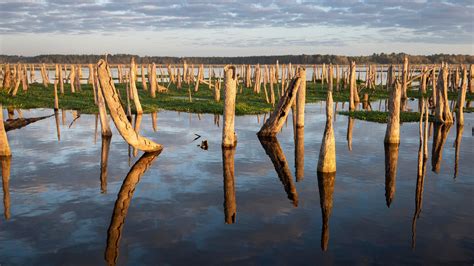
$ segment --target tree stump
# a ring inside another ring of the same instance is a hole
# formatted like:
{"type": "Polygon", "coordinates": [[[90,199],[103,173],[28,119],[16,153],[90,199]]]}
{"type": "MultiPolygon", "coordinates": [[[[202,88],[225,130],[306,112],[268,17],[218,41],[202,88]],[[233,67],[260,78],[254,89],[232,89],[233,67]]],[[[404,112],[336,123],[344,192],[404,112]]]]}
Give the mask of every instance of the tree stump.
{"type": "Polygon", "coordinates": [[[400,111],[401,89],[401,85],[397,78],[395,82],[395,86],[392,88],[389,100],[389,118],[386,131],[384,142],[387,143],[396,144],[400,143],[400,111]]]}
{"type": "Polygon", "coordinates": [[[237,75],[235,66],[228,65],[224,67],[224,85],[225,83],[224,92],[224,110],[223,117],[224,121],[222,139],[222,146],[225,147],[230,148],[235,146],[237,141],[235,134],[234,128],[235,110],[235,104],[237,89],[237,75]]]}
{"type": "Polygon", "coordinates": [[[289,87],[285,92],[285,94],[281,97],[277,106],[274,110],[270,117],[264,124],[260,130],[257,135],[261,136],[270,137],[274,137],[280,132],[283,125],[284,124],[292,105],[295,100],[297,93],[299,87],[303,79],[298,75],[291,80],[289,87]]]}
{"type": "Polygon", "coordinates": [[[0,105],[0,156],[11,156],[11,151],[9,145],[7,136],[4,125],[3,118],[3,109],[1,103],[0,105]]]}
{"type": "Polygon", "coordinates": [[[98,71],[98,77],[100,84],[101,90],[115,125],[121,135],[127,143],[137,149],[148,152],[161,150],[162,146],[152,141],[137,134],[128,120],[124,110],[123,109],[113,82],[110,71],[110,68],[104,60],[100,60],[97,67],[98,71]]]}
{"type": "Polygon", "coordinates": [[[334,132],[333,125],[333,105],[332,92],[329,89],[326,102],[326,123],[324,133],[320,150],[317,171],[327,173],[336,172],[336,153],[334,132]]]}

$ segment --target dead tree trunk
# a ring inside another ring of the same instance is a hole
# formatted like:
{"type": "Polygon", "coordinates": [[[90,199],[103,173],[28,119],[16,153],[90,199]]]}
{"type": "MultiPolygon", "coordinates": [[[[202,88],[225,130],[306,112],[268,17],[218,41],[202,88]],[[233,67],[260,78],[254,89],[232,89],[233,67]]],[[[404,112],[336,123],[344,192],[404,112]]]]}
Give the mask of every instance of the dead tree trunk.
{"type": "Polygon", "coordinates": [[[258,135],[264,137],[274,137],[280,132],[290,110],[292,105],[295,100],[298,89],[301,86],[302,78],[298,75],[291,80],[288,90],[286,90],[284,95],[281,97],[277,106],[273,112],[270,117],[265,123],[257,134],[258,135]]]}
{"type": "Polygon", "coordinates": [[[235,103],[237,88],[237,75],[235,66],[228,65],[224,67],[224,81],[225,85],[224,90],[224,110],[223,117],[224,121],[222,139],[222,146],[226,148],[231,148],[236,146],[237,140],[234,129],[235,109],[235,103]]]}
{"type": "Polygon", "coordinates": [[[150,91],[151,95],[152,98],[156,98],[156,89],[157,85],[156,76],[156,64],[154,63],[152,64],[151,73],[148,73],[148,79],[151,87],[150,91]]]}
{"type": "Polygon", "coordinates": [[[355,94],[357,93],[356,76],[356,66],[354,61],[352,61],[350,66],[349,83],[350,94],[349,103],[349,111],[354,111],[355,109],[355,103],[357,103],[355,94]]]}
{"type": "Polygon", "coordinates": [[[439,122],[449,124],[453,123],[453,118],[450,109],[448,99],[448,69],[447,64],[441,67],[441,72],[438,78],[437,87],[438,93],[437,91],[436,112],[435,111],[436,117],[439,122]]]}
{"type": "Polygon", "coordinates": [[[400,111],[401,89],[401,85],[397,79],[395,85],[392,89],[391,94],[389,100],[389,118],[386,131],[385,138],[384,142],[387,143],[396,144],[400,143],[400,111]]]}
{"type": "Polygon", "coordinates": [[[304,115],[305,109],[306,89],[306,70],[303,68],[299,68],[298,73],[299,76],[301,81],[299,87],[297,91],[296,101],[297,119],[296,126],[299,127],[304,127],[304,115]]]}
{"type": "Polygon", "coordinates": [[[113,120],[119,132],[128,144],[129,144],[135,148],[147,152],[158,151],[162,149],[161,145],[154,142],[137,134],[128,120],[124,110],[123,109],[116,90],[111,76],[110,69],[104,60],[100,60],[98,64],[98,77],[103,96],[108,107],[113,120]]]}
{"type": "Polygon", "coordinates": [[[3,109],[1,103],[0,105],[0,156],[11,156],[11,151],[9,145],[7,136],[4,125],[3,118],[3,109]]]}
{"type": "Polygon", "coordinates": [[[456,121],[458,125],[464,125],[464,118],[463,111],[466,94],[467,88],[467,71],[466,67],[463,67],[462,80],[461,88],[458,92],[458,96],[457,105],[458,107],[456,113],[456,121]]]}
{"type": "Polygon", "coordinates": [[[129,76],[130,90],[131,94],[133,97],[133,99],[137,114],[142,114],[143,112],[139,97],[138,92],[136,85],[136,70],[137,68],[135,62],[134,57],[132,57],[131,60],[129,76]]]}
{"type": "Polygon", "coordinates": [[[333,106],[332,91],[328,89],[328,93],[326,103],[326,124],[321,146],[319,156],[317,171],[327,173],[336,172],[336,153],[334,132],[333,125],[333,106]]]}

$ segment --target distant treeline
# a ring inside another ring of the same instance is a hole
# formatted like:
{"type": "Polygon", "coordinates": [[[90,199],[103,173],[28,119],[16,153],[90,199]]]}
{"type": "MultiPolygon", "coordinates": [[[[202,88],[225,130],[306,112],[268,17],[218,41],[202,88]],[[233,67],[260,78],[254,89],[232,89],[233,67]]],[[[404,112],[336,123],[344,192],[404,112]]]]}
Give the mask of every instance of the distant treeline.
{"type": "MultiPolygon", "coordinates": [[[[185,61],[190,64],[273,64],[278,60],[280,64],[286,64],[291,62],[293,64],[315,64],[330,63],[342,65],[354,61],[358,64],[367,64],[371,63],[378,64],[398,64],[403,63],[404,53],[390,54],[381,53],[365,56],[317,55],[285,55],[263,56],[222,57],[176,57],[154,56],[140,56],[128,54],[122,54],[108,55],[108,62],[112,64],[125,64],[129,63],[132,56],[135,57],[137,63],[142,64],[146,64],[154,62],[158,64],[180,64],[185,61]]],[[[51,63],[74,64],[81,64],[96,63],[104,55],[67,55],[52,54],[48,55],[41,55],[28,57],[24,56],[0,55],[0,63],[51,63]]],[[[431,55],[408,55],[411,64],[428,64],[446,62],[452,64],[470,64],[474,63],[474,55],[436,54],[431,55]]]]}

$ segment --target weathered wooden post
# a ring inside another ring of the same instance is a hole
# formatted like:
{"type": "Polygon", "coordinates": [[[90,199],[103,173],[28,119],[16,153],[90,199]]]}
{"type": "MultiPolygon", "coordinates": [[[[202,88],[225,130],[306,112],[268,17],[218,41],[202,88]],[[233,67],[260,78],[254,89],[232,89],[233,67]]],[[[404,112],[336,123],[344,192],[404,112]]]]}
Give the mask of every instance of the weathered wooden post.
{"type": "Polygon", "coordinates": [[[400,144],[400,111],[401,89],[401,85],[398,79],[395,82],[395,86],[392,88],[389,100],[389,118],[388,122],[384,141],[385,143],[396,144],[400,144]]]}
{"type": "Polygon", "coordinates": [[[355,110],[355,104],[359,102],[358,98],[359,98],[357,93],[356,74],[356,65],[354,61],[352,61],[350,66],[349,83],[350,94],[349,103],[349,110],[351,111],[355,110]]]}
{"type": "Polygon", "coordinates": [[[408,57],[406,56],[405,55],[402,71],[402,89],[401,98],[406,100],[407,96],[408,76],[409,70],[408,61],[408,57]]]}
{"type": "Polygon", "coordinates": [[[183,88],[182,87],[182,77],[180,72],[180,68],[177,68],[177,84],[176,88],[179,89],[183,88]]]}
{"type": "Polygon", "coordinates": [[[219,78],[215,80],[214,91],[214,99],[216,102],[220,102],[220,97],[221,83],[220,76],[219,78]]]}
{"type": "Polygon", "coordinates": [[[449,124],[453,123],[453,118],[450,109],[448,99],[448,66],[444,64],[441,68],[441,72],[438,77],[437,86],[437,91],[438,89],[437,95],[435,115],[439,122],[449,124]]]}
{"type": "Polygon", "coordinates": [[[88,64],[88,73],[89,71],[88,80],[88,84],[93,84],[94,80],[93,68],[93,64],[88,64]]]}
{"type": "Polygon", "coordinates": [[[333,104],[332,91],[328,90],[327,98],[326,103],[326,123],[324,133],[320,150],[318,163],[317,170],[318,172],[329,173],[336,172],[336,153],[334,132],[333,125],[333,104]]]}
{"type": "Polygon", "coordinates": [[[151,73],[148,73],[148,78],[150,85],[151,89],[150,90],[151,97],[154,98],[156,97],[156,89],[157,85],[156,76],[156,64],[152,62],[151,73]]]}
{"type": "Polygon", "coordinates": [[[70,66],[69,80],[71,91],[71,93],[75,93],[75,77],[76,75],[75,70],[75,66],[73,65],[70,66]]]}
{"type": "Polygon", "coordinates": [[[235,66],[228,65],[224,67],[224,82],[225,86],[224,89],[224,111],[223,116],[224,122],[223,126],[222,143],[223,148],[231,148],[236,146],[237,140],[234,129],[235,109],[235,104],[237,85],[237,75],[235,66]]]}
{"type": "Polygon", "coordinates": [[[467,88],[467,68],[464,66],[462,70],[462,81],[461,88],[458,92],[457,108],[456,115],[456,121],[458,125],[464,125],[464,118],[463,111],[466,94],[467,88]]]}
{"type": "Polygon", "coordinates": [[[97,105],[99,110],[99,114],[101,126],[101,133],[103,137],[107,137],[112,136],[112,134],[109,123],[107,115],[105,99],[104,99],[98,78],[97,70],[95,67],[93,71],[94,75],[94,82],[97,93],[97,105]]]}
{"type": "Polygon", "coordinates": [[[57,64],[55,66],[55,73],[54,90],[54,110],[57,111],[59,110],[58,94],[57,89],[58,89],[59,73],[59,68],[57,64]]]}
{"type": "Polygon", "coordinates": [[[225,224],[231,224],[235,223],[236,217],[236,204],[235,183],[234,164],[235,151],[235,147],[230,149],[222,147],[223,168],[224,186],[224,206],[225,224]]]}
{"type": "MultiPolygon", "coordinates": [[[[10,65],[8,64],[6,64],[3,79],[3,88],[7,90],[10,90],[11,86],[12,86],[11,81],[11,72],[10,65]]],[[[471,75],[472,77],[472,74],[471,75]]]]}
{"type": "Polygon", "coordinates": [[[138,92],[136,85],[136,71],[137,67],[136,66],[134,57],[132,57],[131,60],[129,77],[130,89],[131,95],[132,95],[137,114],[142,114],[143,112],[139,97],[138,92]]]}
{"type": "Polygon", "coordinates": [[[145,76],[145,69],[143,64],[141,64],[141,81],[143,90],[147,91],[148,89],[147,82],[145,76]]]}
{"type": "Polygon", "coordinates": [[[11,152],[8,141],[7,135],[4,127],[3,116],[3,111],[2,104],[0,104],[0,156],[11,156],[11,152]]]}
{"type": "Polygon", "coordinates": [[[468,83],[469,88],[469,92],[472,94],[474,94],[474,65],[472,64],[471,63],[469,70],[470,68],[469,73],[469,85],[468,83]]]}
{"type": "Polygon", "coordinates": [[[299,75],[301,81],[299,87],[297,91],[296,102],[296,110],[297,118],[296,127],[304,127],[304,115],[305,109],[306,89],[306,72],[305,68],[301,67],[300,67],[298,71],[298,75],[299,75]]]}

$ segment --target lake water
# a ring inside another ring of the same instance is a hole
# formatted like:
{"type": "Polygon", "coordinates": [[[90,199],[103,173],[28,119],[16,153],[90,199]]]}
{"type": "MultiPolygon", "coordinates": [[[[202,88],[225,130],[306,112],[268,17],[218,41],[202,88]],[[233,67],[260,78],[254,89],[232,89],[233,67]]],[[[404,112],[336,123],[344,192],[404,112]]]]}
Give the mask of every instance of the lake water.
{"type": "MultiPolygon", "coordinates": [[[[71,111],[59,112],[60,142],[54,116],[7,133],[12,153],[11,161],[3,159],[3,214],[0,219],[0,265],[26,264],[30,265],[173,264],[278,264],[305,265],[326,264],[459,264],[472,265],[474,261],[474,148],[474,114],[465,114],[465,129],[461,133],[455,125],[448,129],[430,126],[428,169],[424,180],[421,212],[414,225],[419,140],[418,123],[406,123],[401,126],[401,143],[398,150],[396,179],[385,177],[385,153],[383,141],[386,125],[350,119],[336,114],[334,123],[337,155],[337,172],[335,176],[318,176],[316,169],[325,122],[324,103],[306,105],[306,124],[304,131],[304,157],[299,154],[296,161],[291,114],[276,143],[263,147],[256,135],[264,120],[264,115],[236,117],[237,149],[223,153],[221,146],[222,117],[206,114],[194,114],[165,111],[158,112],[154,131],[152,115],[144,114],[140,133],[165,146],[161,154],[135,155],[115,129],[110,144],[106,172],[101,171],[101,152],[107,152],[107,141],[95,134],[96,115],[82,115],[72,123],[74,118],[71,111]],[[455,141],[457,131],[462,134],[458,160],[455,165],[455,141]],[[442,157],[432,153],[434,136],[442,139],[435,146],[442,150],[442,157]],[[284,153],[271,159],[265,149],[284,153]],[[202,140],[208,140],[208,150],[199,147],[202,140]],[[347,140],[347,128],[352,128],[350,146],[347,140]],[[432,172],[432,161],[439,172],[432,172]],[[10,178],[5,176],[10,164],[10,178]],[[453,179],[456,165],[458,174],[453,179]]],[[[52,109],[22,110],[24,118],[53,114],[52,109]]]]}

